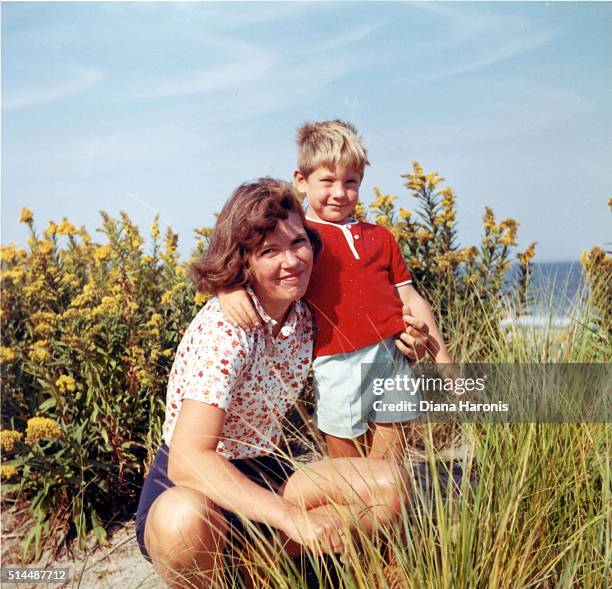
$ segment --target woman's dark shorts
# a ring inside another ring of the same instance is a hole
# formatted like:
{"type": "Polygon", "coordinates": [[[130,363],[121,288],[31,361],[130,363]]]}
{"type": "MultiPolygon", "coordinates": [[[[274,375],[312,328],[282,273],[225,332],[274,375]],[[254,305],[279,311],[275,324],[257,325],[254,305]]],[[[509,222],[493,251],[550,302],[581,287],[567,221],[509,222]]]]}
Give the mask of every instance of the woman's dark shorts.
{"type": "MultiPolygon", "coordinates": [[[[168,477],[168,457],[169,449],[166,444],[162,444],[157,453],[143,486],[139,501],[136,518],[136,535],[140,551],[147,560],[151,562],[144,543],[144,535],[146,520],[150,507],[161,493],[175,485],[168,477]]],[[[294,471],[289,462],[278,456],[267,455],[255,458],[230,460],[230,462],[252,481],[267,489],[276,489],[281,485],[292,475],[294,471]]],[[[245,537],[245,531],[240,519],[235,513],[222,509],[221,510],[229,525],[228,541],[232,542],[245,537]]]]}

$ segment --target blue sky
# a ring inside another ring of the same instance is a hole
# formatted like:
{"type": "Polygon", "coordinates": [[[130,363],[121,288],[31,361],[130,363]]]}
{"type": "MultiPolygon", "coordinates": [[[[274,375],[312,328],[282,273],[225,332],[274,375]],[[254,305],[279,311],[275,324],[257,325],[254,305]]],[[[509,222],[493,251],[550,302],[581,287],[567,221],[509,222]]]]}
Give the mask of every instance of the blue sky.
{"type": "Polygon", "coordinates": [[[123,209],[147,232],[155,211],[180,234],[181,251],[187,254],[194,244],[192,228],[209,225],[235,186],[245,180],[267,175],[290,179],[295,161],[294,129],[303,121],[341,117],[352,121],[363,135],[371,161],[360,193],[368,203],[374,186],[398,196],[400,206],[412,209],[415,203],[400,178],[416,158],[428,171],[437,170],[457,192],[461,246],[479,241],[484,205],[492,206],[499,218],[512,215],[520,222],[519,247],[538,240],[537,261],[577,259],[585,248],[612,240],[612,219],[607,204],[612,182],[612,3],[398,3],[367,2],[233,3],[6,3],[2,4],[2,243],[25,243],[27,229],[17,221],[22,205],[33,209],[39,229],[65,215],[92,230],[100,225],[100,208],[114,215],[123,209]]]}

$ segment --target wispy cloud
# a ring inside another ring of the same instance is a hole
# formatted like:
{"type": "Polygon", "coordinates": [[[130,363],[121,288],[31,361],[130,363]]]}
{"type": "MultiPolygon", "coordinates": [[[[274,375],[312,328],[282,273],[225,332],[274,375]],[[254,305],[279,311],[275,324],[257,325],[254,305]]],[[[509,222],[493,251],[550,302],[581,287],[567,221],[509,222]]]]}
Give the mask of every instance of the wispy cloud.
{"type": "Polygon", "coordinates": [[[509,60],[515,57],[529,52],[540,47],[544,46],[554,39],[558,35],[557,31],[545,31],[545,32],[513,39],[503,42],[497,47],[485,55],[480,58],[457,67],[439,72],[427,77],[426,81],[436,81],[467,73],[505,61],[509,60]]]}
{"type": "Polygon", "coordinates": [[[357,43],[366,39],[373,33],[381,28],[385,23],[380,22],[360,27],[344,35],[319,44],[314,49],[318,52],[323,51],[336,50],[352,44],[357,43]]]}
{"type": "Polygon", "coordinates": [[[84,92],[99,83],[105,76],[104,72],[88,68],[78,67],[63,72],[63,75],[59,75],[59,79],[45,80],[43,74],[37,79],[31,80],[27,87],[9,91],[3,96],[2,109],[15,109],[54,101],[84,92]]]}
{"type": "Polygon", "coordinates": [[[215,45],[228,55],[221,64],[181,75],[167,76],[155,82],[149,87],[131,94],[133,99],[196,95],[229,90],[235,88],[242,88],[244,84],[261,78],[277,63],[277,58],[273,53],[254,45],[228,39],[215,41],[207,40],[207,44],[211,46],[215,45]]]}
{"type": "MultiPolygon", "coordinates": [[[[435,73],[419,81],[435,81],[478,70],[508,60],[546,45],[555,39],[559,34],[559,30],[549,30],[530,32],[528,23],[523,19],[519,19],[508,16],[500,17],[480,7],[469,10],[454,7],[450,5],[431,2],[409,3],[414,8],[440,18],[447,23],[448,36],[441,41],[431,45],[436,52],[449,51],[467,43],[480,43],[482,56],[457,66],[435,73]]],[[[458,53],[459,59],[462,53],[458,53]]]]}
{"type": "Polygon", "coordinates": [[[468,148],[489,147],[495,143],[503,142],[507,144],[519,143],[527,137],[541,137],[545,133],[565,129],[569,120],[577,120],[582,116],[593,111],[598,107],[595,99],[585,99],[578,91],[549,88],[543,89],[530,88],[519,91],[506,100],[497,101],[494,116],[483,115],[468,122],[415,124],[409,127],[397,128],[389,131],[371,132],[367,135],[372,144],[384,146],[388,149],[400,150],[407,137],[416,151],[437,150],[448,150],[457,153],[462,149],[468,148]]]}

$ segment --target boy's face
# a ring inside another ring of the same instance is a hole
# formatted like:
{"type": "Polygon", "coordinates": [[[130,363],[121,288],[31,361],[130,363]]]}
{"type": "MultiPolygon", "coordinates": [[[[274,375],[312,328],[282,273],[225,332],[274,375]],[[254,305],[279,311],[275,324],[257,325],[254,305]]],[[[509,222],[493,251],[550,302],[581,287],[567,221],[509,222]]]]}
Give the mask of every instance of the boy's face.
{"type": "Polygon", "coordinates": [[[297,169],[294,173],[294,180],[296,188],[307,196],[309,207],[306,216],[313,219],[336,223],[340,223],[347,219],[354,211],[359,197],[359,189],[362,178],[358,171],[349,166],[338,165],[335,169],[331,170],[324,166],[316,168],[306,179],[297,169]]]}

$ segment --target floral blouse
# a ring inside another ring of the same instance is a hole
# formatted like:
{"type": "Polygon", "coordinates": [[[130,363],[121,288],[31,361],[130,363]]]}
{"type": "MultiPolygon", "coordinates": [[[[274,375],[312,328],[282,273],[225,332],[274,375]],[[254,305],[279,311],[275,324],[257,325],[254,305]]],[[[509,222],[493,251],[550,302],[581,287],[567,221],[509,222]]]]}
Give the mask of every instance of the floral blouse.
{"type": "Polygon", "coordinates": [[[313,344],[313,324],[310,310],[301,300],[293,304],[288,317],[277,336],[273,338],[272,329],[277,323],[267,315],[251,289],[247,289],[264,323],[258,330],[248,332],[225,321],[217,297],[213,298],[202,308],[188,327],[178,347],[168,384],[163,438],[169,447],[183,399],[192,399],[213,405],[227,412],[217,451],[230,460],[264,455],[275,450],[281,438],[284,417],[295,402],[304,385],[311,361],[313,344]]]}

